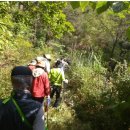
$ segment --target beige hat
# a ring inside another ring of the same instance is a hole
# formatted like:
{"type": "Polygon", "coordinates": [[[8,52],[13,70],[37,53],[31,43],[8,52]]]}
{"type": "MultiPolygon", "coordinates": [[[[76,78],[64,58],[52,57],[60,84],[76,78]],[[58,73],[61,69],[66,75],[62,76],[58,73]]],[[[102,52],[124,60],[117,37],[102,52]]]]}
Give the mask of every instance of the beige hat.
{"type": "Polygon", "coordinates": [[[46,54],[44,55],[46,59],[51,60],[51,58],[50,54],[46,54]]]}
{"type": "Polygon", "coordinates": [[[40,61],[42,62],[38,62],[36,66],[43,67],[45,67],[45,61],[40,61]]]}
{"type": "Polygon", "coordinates": [[[37,56],[39,57],[36,57],[36,61],[39,62],[44,61],[45,58],[41,56],[37,56]]]}

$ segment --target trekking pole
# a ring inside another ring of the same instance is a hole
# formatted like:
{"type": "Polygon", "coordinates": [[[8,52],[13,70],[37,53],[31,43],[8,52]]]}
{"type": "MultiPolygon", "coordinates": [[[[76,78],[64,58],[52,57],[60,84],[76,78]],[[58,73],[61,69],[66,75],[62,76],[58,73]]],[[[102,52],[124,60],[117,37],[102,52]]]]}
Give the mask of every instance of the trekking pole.
{"type": "Polygon", "coordinates": [[[64,102],[64,82],[62,82],[62,102],[64,102]]]}
{"type": "Polygon", "coordinates": [[[47,113],[47,127],[49,130],[48,119],[48,110],[47,113]]]}
{"type": "Polygon", "coordinates": [[[47,112],[46,121],[46,125],[45,130],[48,130],[48,110],[47,112]]]}
{"type": "Polygon", "coordinates": [[[46,104],[47,102],[46,106],[45,111],[47,115],[46,116],[46,126],[45,130],[48,130],[49,128],[48,121],[49,123],[48,115],[49,107],[51,100],[50,102],[50,98],[48,102],[48,99],[45,100],[47,100],[46,104]]]}
{"type": "Polygon", "coordinates": [[[62,82],[62,101],[64,102],[65,97],[64,96],[65,88],[67,84],[64,82],[62,82]]]}

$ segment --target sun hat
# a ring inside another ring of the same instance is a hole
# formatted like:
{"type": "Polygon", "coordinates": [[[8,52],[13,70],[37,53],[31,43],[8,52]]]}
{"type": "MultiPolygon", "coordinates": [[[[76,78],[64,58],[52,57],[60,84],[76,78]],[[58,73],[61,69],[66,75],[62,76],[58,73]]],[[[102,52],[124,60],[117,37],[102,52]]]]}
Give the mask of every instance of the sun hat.
{"type": "Polygon", "coordinates": [[[49,60],[51,60],[51,55],[49,54],[45,54],[44,57],[49,60]]]}
{"type": "Polygon", "coordinates": [[[45,61],[40,61],[42,62],[38,62],[36,65],[36,66],[43,67],[44,69],[45,65],[45,61]]]}
{"type": "Polygon", "coordinates": [[[36,61],[39,62],[46,60],[45,59],[45,58],[41,56],[37,56],[39,57],[36,57],[36,61]]]}

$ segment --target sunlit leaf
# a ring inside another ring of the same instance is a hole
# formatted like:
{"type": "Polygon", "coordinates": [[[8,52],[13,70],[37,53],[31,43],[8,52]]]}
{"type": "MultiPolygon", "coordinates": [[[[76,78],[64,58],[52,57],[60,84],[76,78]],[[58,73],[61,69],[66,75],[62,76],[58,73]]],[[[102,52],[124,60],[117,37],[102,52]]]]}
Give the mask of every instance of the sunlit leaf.
{"type": "Polygon", "coordinates": [[[84,12],[89,3],[88,1],[81,1],[80,3],[80,7],[83,12],[84,12]]]}
{"type": "Polygon", "coordinates": [[[99,14],[107,10],[109,7],[111,3],[106,1],[101,1],[97,3],[96,8],[97,13],[99,14]]]}
{"type": "Polygon", "coordinates": [[[130,41],[130,27],[129,27],[126,32],[127,37],[130,41]]]}
{"type": "Polygon", "coordinates": [[[89,4],[92,8],[94,11],[96,7],[96,2],[89,2],[89,4]]]}
{"type": "Polygon", "coordinates": [[[80,7],[80,2],[78,1],[74,1],[70,2],[70,3],[73,9],[75,9],[79,7],[80,7]]]}
{"type": "Polygon", "coordinates": [[[122,13],[120,13],[118,14],[119,18],[123,19],[126,18],[124,14],[122,13]]]}

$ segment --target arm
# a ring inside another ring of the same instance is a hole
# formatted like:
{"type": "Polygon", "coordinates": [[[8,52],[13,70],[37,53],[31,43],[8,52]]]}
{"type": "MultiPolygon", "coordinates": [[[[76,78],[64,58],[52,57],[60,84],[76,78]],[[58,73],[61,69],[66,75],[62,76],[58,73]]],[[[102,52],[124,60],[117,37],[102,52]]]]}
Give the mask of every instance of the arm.
{"type": "Polygon", "coordinates": [[[44,120],[46,119],[44,117],[43,104],[42,107],[39,109],[38,114],[37,114],[33,124],[33,130],[45,130],[45,124],[44,120]]]}
{"type": "Polygon", "coordinates": [[[47,73],[45,73],[44,77],[45,75],[44,80],[44,84],[45,94],[46,96],[50,95],[50,86],[49,79],[47,73]]]}
{"type": "Polygon", "coordinates": [[[62,77],[62,81],[67,84],[68,84],[68,80],[66,79],[65,78],[64,70],[61,71],[62,77]]]}
{"type": "Polygon", "coordinates": [[[62,68],[61,71],[62,81],[65,80],[65,76],[64,71],[62,68]]]}
{"type": "Polygon", "coordinates": [[[49,61],[46,61],[46,70],[48,74],[50,71],[50,65],[49,61]]]}
{"type": "Polygon", "coordinates": [[[44,84],[45,94],[46,98],[45,111],[45,112],[48,111],[48,107],[49,107],[51,101],[50,98],[50,86],[49,79],[47,73],[45,73],[45,77],[44,80],[45,78],[44,84]]]}

